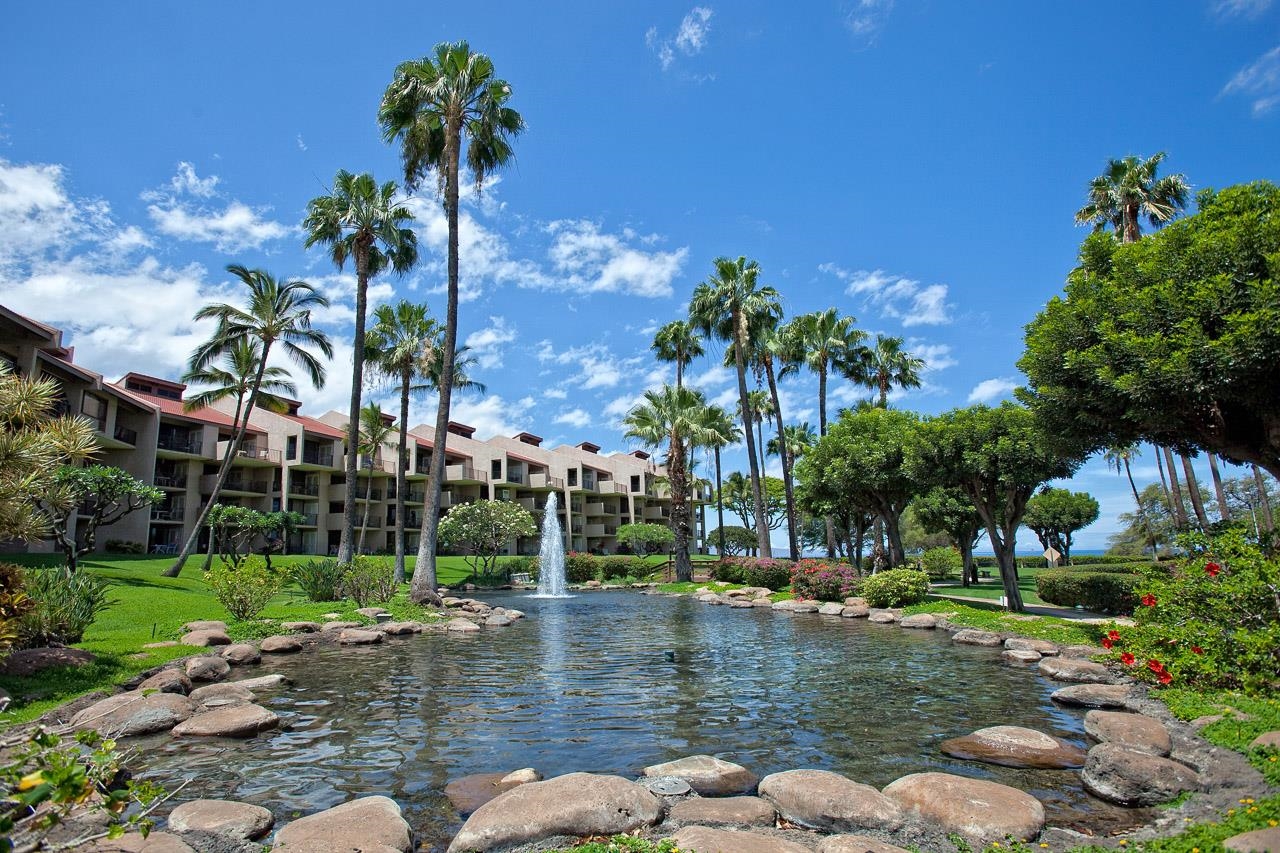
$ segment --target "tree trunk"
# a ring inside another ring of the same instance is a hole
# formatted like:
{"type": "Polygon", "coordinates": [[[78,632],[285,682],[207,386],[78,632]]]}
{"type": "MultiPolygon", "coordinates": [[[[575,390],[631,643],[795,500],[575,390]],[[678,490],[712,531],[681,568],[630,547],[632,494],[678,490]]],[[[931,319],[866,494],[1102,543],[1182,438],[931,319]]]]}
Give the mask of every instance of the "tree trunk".
{"type": "Polygon", "coordinates": [[[744,350],[748,333],[745,315],[739,314],[735,319],[734,355],[740,396],[740,405],[744,421],[744,433],[749,461],[751,485],[755,502],[754,513],[759,555],[766,558],[772,556],[768,528],[765,521],[762,484],[751,426],[750,410],[746,383],[744,350]]]}
{"type": "Polygon", "coordinates": [[[1189,526],[1189,522],[1172,453],[1168,447],[1161,447],[1168,470],[1170,488],[1172,499],[1172,510],[1176,528],[1180,531],[1186,530],[1189,526]]]}
{"type": "MultiPolygon", "coordinates": [[[[827,364],[824,359],[819,365],[819,438],[825,436],[827,429],[826,404],[827,372],[827,364]]],[[[836,538],[833,518],[829,514],[823,518],[828,559],[834,559],[836,546],[836,538]]]]}
{"type": "Polygon", "coordinates": [[[399,463],[396,475],[397,490],[395,504],[396,517],[395,526],[395,559],[394,578],[397,585],[404,583],[406,577],[405,542],[406,521],[405,516],[408,453],[407,446],[409,399],[411,377],[409,370],[401,370],[400,421],[398,436],[398,457],[399,463]]]}
{"type": "Polygon", "coordinates": [[[1163,457],[1163,448],[1154,444],[1155,456],[1159,476],[1159,480],[1165,501],[1167,507],[1173,512],[1173,500],[1168,483],[1166,479],[1163,457]]]}
{"type": "Polygon", "coordinates": [[[973,539],[968,537],[962,537],[957,543],[962,559],[962,586],[967,588],[977,583],[977,575],[974,563],[973,550],[974,546],[973,539]]]}
{"type": "Polygon", "coordinates": [[[722,493],[722,473],[720,447],[716,446],[714,450],[716,474],[716,487],[717,511],[719,528],[718,533],[718,555],[722,560],[725,555],[724,514],[724,509],[722,493]]]}
{"type": "Polygon", "coordinates": [[[675,535],[675,574],[677,582],[691,582],[693,577],[691,560],[689,553],[689,508],[686,499],[689,488],[685,467],[684,450],[680,436],[677,432],[672,432],[668,457],[668,476],[671,483],[672,501],[671,510],[673,531],[675,535]]]}
{"type": "Polygon", "coordinates": [[[766,373],[778,431],[777,435],[779,454],[782,467],[788,530],[788,543],[792,560],[800,559],[800,553],[794,497],[792,470],[793,465],[785,438],[784,419],[781,410],[772,358],[765,361],[766,373]]]}
{"type": "Polygon", "coordinates": [[[1216,498],[1218,505],[1218,514],[1222,522],[1230,522],[1231,516],[1223,483],[1215,454],[1210,451],[1207,455],[1216,498]]]}
{"type": "Polygon", "coordinates": [[[373,467],[371,463],[370,470],[369,481],[366,491],[366,499],[355,554],[359,554],[363,553],[363,544],[366,532],[370,508],[372,501],[372,495],[374,480],[372,475],[373,467]]]}
{"type": "Polygon", "coordinates": [[[365,329],[370,246],[361,238],[357,238],[355,249],[356,273],[357,278],[353,351],[352,385],[349,407],[349,423],[347,428],[345,472],[346,487],[343,504],[343,519],[338,556],[338,564],[348,564],[352,561],[356,515],[356,493],[359,465],[359,417],[362,395],[365,329]]]}
{"type": "Polygon", "coordinates": [[[1182,464],[1186,479],[1190,500],[1199,524],[1203,531],[1209,531],[1209,522],[1201,496],[1198,482],[1195,475],[1190,457],[1185,454],[1180,454],[1182,464]]]}
{"type": "Polygon", "coordinates": [[[881,516],[884,528],[888,548],[890,568],[900,566],[906,563],[905,552],[902,543],[899,522],[899,516],[890,506],[881,516]]]}
{"type": "Polygon", "coordinates": [[[1259,503],[1265,528],[1270,534],[1274,529],[1274,518],[1264,478],[1260,469],[1257,465],[1252,465],[1252,471],[1256,487],[1259,493],[1259,503]]]}
{"type": "Polygon", "coordinates": [[[1129,461],[1127,457],[1122,457],[1124,468],[1135,502],[1138,515],[1144,525],[1152,551],[1152,557],[1153,561],[1158,559],[1158,544],[1151,525],[1144,508],[1133,478],[1129,461]]]}
{"type": "Polygon", "coordinates": [[[862,573],[862,568],[864,553],[864,543],[866,531],[865,516],[859,511],[854,527],[854,564],[860,574],[862,573]]]}

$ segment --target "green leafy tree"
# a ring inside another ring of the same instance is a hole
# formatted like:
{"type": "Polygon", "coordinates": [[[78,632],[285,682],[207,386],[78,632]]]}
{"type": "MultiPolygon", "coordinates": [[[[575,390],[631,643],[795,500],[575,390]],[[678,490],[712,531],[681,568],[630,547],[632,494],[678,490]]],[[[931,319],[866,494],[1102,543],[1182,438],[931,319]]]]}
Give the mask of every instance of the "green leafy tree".
{"type": "MultiPolygon", "coordinates": [[[[724,531],[724,504],[720,497],[723,487],[721,456],[721,450],[741,438],[742,432],[728,411],[719,406],[708,404],[701,410],[702,422],[702,446],[712,449],[715,469],[716,500],[718,531],[724,531]]],[[[719,537],[715,537],[719,551],[724,554],[724,541],[719,537]]]]}
{"type": "Polygon", "coordinates": [[[506,501],[483,500],[461,505],[452,509],[439,525],[440,540],[449,547],[464,550],[473,575],[491,576],[499,555],[514,538],[536,535],[537,529],[532,515],[520,505],[506,501]]]}
{"type": "Polygon", "coordinates": [[[676,367],[676,387],[683,387],[683,370],[695,359],[704,355],[703,339],[694,326],[687,321],[677,320],[668,323],[660,328],[655,335],[651,348],[659,361],[666,363],[674,363],[676,367]]]}
{"type": "Polygon", "coordinates": [[[1095,233],[1112,227],[1116,238],[1126,243],[1136,242],[1141,235],[1141,219],[1145,216],[1154,228],[1171,221],[1185,206],[1190,192],[1185,176],[1177,174],[1157,179],[1155,174],[1166,155],[1160,152],[1146,159],[1135,156],[1109,160],[1105,172],[1091,181],[1088,194],[1088,202],[1074,215],[1077,224],[1094,226],[1095,233]]]}
{"type": "MultiPolygon", "coordinates": [[[[720,498],[724,505],[739,516],[745,526],[750,526],[755,516],[755,502],[749,479],[740,472],[732,472],[725,478],[721,487],[720,498]]],[[[785,486],[780,478],[765,476],[763,486],[765,501],[764,516],[769,530],[779,529],[786,521],[785,486]]]]}
{"type": "Polygon", "coordinates": [[[911,511],[924,530],[943,534],[959,551],[962,563],[962,585],[967,586],[978,582],[977,570],[973,557],[973,551],[985,532],[983,519],[963,490],[953,487],[936,487],[912,501],[911,511]]]}
{"type": "MultiPolygon", "coordinates": [[[[353,485],[357,482],[360,407],[365,376],[367,295],[369,281],[389,269],[401,276],[415,265],[418,257],[417,238],[411,227],[412,212],[397,199],[398,185],[389,181],[379,185],[370,173],[355,175],[339,169],[330,193],[310,200],[303,226],[307,233],[305,247],[319,245],[329,247],[331,260],[340,271],[349,257],[354,260],[356,279],[355,327],[353,340],[352,381],[348,417],[345,466],[346,482],[353,485]]],[[[343,504],[343,518],[338,557],[340,563],[349,563],[354,552],[356,505],[355,489],[348,487],[343,504]]]]}
{"type": "Polygon", "coordinates": [[[1028,501],[1022,524],[1035,533],[1045,549],[1053,548],[1061,554],[1064,563],[1070,564],[1073,535],[1098,519],[1100,510],[1097,500],[1087,493],[1045,486],[1028,501]]]}
{"type": "Polygon", "coordinates": [[[1019,613],[1023,608],[1015,563],[1016,533],[1035,489],[1048,480],[1066,478],[1074,472],[1085,454],[1066,456],[1045,437],[1043,428],[1032,412],[1007,400],[998,407],[975,406],[950,412],[924,421],[907,447],[904,459],[906,473],[922,482],[961,489],[982,518],[998,562],[1008,608],[1019,613]]]}
{"type": "MultiPolygon", "coordinates": [[[[1157,483],[1151,483],[1139,490],[1139,504],[1141,511],[1119,513],[1117,520],[1124,526],[1108,538],[1109,554],[1120,554],[1140,556],[1153,554],[1150,544],[1152,535],[1157,543],[1160,555],[1168,554],[1181,530],[1181,522],[1173,507],[1171,494],[1157,483]],[[1151,536],[1146,532],[1149,525],[1151,536]]],[[[1184,513],[1190,509],[1184,492],[1179,495],[1184,504],[1184,513]]]]}
{"type": "Polygon", "coordinates": [[[923,359],[913,356],[903,348],[904,342],[902,338],[877,334],[874,343],[863,350],[862,361],[858,374],[862,384],[878,392],[877,406],[887,408],[889,391],[893,388],[917,388],[921,386],[921,374],[926,364],[923,359]]]}
{"type": "Polygon", "coordinates": [[[672,530],[665,525],[649,523],[631,523],[619,526],[616,536],[618,542],[627,546],[634,554],[641,555],[663,552],[675,543],[675,536],[672,530]]]}
{"type": "Polygon", "coordinates": [[[718,528],[710,533],[710,539],[719,543],[717,547],[720,556],[736,556],[749,554],[757,545],[755,533],[747,527],[732,525],[725,527],[718,528]]]}
{"type": "Polygon", "coordinates": [[[164,492],[115,467],[92,465],[84,467],[65,465],[57,469],[51,488],[35,497],[40,509],[46,518],[51,538],[63,553],[68,577],[77,570],[79,558],[95,549],[98,528],[116,523],[132,513],[163,500],[164,492]]]}
{"type": "Polygon", "coordinates": [[[467,42],[437,44],[433,55],[399,64],[383,96],[378,117],[385,141],[399,141],[406,186],[414,190],[433,171],[444,205],[447,223],[447,302],[439,374],[440,399],[434,434],[434,447],[441,451],[433,455],[422,533],[410,596],[418,603],[435,598],[436,548],[448,426],[454,380],[459,298],[459,209],[461,164],[465,161],[479,192],[485,178],[513,159],[512,140],[525,128],[522,116],[508,105],[512,91],[510,84],[497,76],[489,56],[472,52],[467,42]]]}
{"type": "Polygon", "coordinates": [[[258,354],[257,370],[225,451],[211,494],[201,510],[187,540],[174,562],[163,574],[177,578],[194,548],[210,508],[216,504],[244,437],[252,412],[258,403],[272,350],[278,345],[293,364],[301,369],[316,389],[324,387],[325,367],[310,349],[318,350],[325,358],[332,358],[332,347],[326,334],[311,327],[311,311],[329,306],[329,301],[307,282],[299,280],[281,281],[263,270],[231,265],[227,268],[247,290],[243,304],[213,303],[204,306],[194,315],[196,320],[215,319],[217,327],[211,338],[196,348],[188,363],[188,374],[197,374],[208,369],[219,357],[248,343],[256,347],[258,354]]]}
{"type": "Polygon", "coordinates": [[[763,389],[757,388],[748,391],[746,411],[739,407],[738,414],[749,429],[751,424],[755,423],[756,435],[755,445],[757,453],[756,467],[762,477],[765,465],[764,458],[763,424],[773,412],[773,406],[768,393],[763,389]]]}
{"type": "MultiPolygon", "coordinates": [[[[758,382],[762,376],[767,383],[770,404],[769,409],[773,416],[776,433],[770,442],[776,444],[784,435],[786,428],[778,387],[778,379],[802,357],[802,352],[783,326],[778,325],[778,316],[767,312],[761,318],[765,328],[751,334],[750,362],[758,382]]],[[[795,500],[793,474],[794,457],[785,444],[780,445],[785,451],[779,454],[782,470],[786,511],[789,552],[794,559],[800,555],[799,534],[799,521],[795,500]]],[[[758,449],[761,455],[760,469],[765,469],[764,455],[766,451],[761,434],[761,445],[758,449]]]]}

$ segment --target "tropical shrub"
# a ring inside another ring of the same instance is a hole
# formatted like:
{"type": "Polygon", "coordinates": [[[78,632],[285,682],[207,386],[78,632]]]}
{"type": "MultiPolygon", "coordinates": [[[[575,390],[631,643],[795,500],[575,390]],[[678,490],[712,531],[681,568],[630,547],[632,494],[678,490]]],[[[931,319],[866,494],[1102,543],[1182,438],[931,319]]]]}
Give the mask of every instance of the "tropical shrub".
{"type": "Polygon", "coordinates": [[[861,593],[870,606],[880,608],[900,607],[918,603],[926,598],[929,588],[929,577],[925,572],[910,568],[899,568],[880,572],[864,579],[862,583],[861,593]]]}
{"type": "Polygon", "coordinates": [[[0,662],[4,659],[8,651],[20,637],[20,618],[32,608],[33,604],[24,592],[24,581],[22,569],[14,564],[0,563],[0,662]]]}
{"type": "MultiPolygon", "coordinates": [[[[1137,575],[1142,574],[1151,567],[1153,563],[1149,561],[1133,561],[1122,563],[1079,563],[1058,567],[1062,571],[1137,575]]],[[[1165,569],[1171,568],[1171,564],[1166,564],[1165,569]]]]}
{"type": "Polygon", "coordinates": [[[743,558],[743,583],[750,586],[763,587],[776,591],[786,589],[790,583],[791,562],[764,558],[743,558]]]}
{"type": "Polygon", "coordinates": [[[743,583],[744,566],[738,559],[730,558],[724,558],[711,566],[708,572],[709,579],[726,583],[743,583]]]}
{"type": "Polygon", "coordinates": [[[106,599],[109,585],[105,580],[84,571],[69,575],[62,567],[27,570],[24,577],[24,590],[32,605],[20,618],[18,628],[20,646],[29,648],[57,643],[66,645],[81,641],[86,630],[94,621],[97,615],[111,603],[106,599]]]}
{"type": "Polygon", "coordinates": [[[1268,557],[1237,528],[1211,539],[1195,533],[1180,540],[1190,555],[1173,569],[1157,566],[1149,568],[1138,589],[1139,599],[1134,615],[1137,625],[1112,631],[1102,644],[1139,679],[1160,685],[1176,684],[1201,690],[1219,688],[1264,695],[1280,690],[1280,576],[1280,557],[1268,557]]]}
{"type": "Polygon", "coordinates": [[[533,579],[538,579],[539,558],[535,556],[518,556],[507,559],[501,566],[502,571],[507,577],[522,573],[528,573],[533,579]]]}
{"type": "Polygon", "coordinates": [[[921,557],[921,566],[931,579],[942,580],[958,576],[963,566],[962,558],[956,547],[944,546],[930,549],[924,552],[921,557]]]}
{"type": "Polygon", "coordinates": [[[856,570],[847,564],[829,563],[812,559],[804,559],[795,564],[791,569],[790,581],[793,594],[798,598],[825,601],[842,601],[847,597],[857,594],[861,584],[861,580],[856,570]]]}
{"type": "Polygon", "coordinates": [[[640,558],[628,556],[607,556],[597,559],[601,580],[609,580],[630,577],[640,577],[644,572],[644,561],[640,558]]]}
{"type": "Polygon", "coordinates": [[[146,553],[146,549],[143,543],[135,541],[116,539],[110,539],[106,541],[105,550],[110,553],[123,554],[142,554],[146,553]]]}
{"type": "Polygon", "coordinates": [[[291,572],[291,578],[303,591],[309,600],[315,602],[323,602],[336,601],[342,599],[341,588],[343,571],[336,560],[328,559],[316,559],[295,565],[291,572]]]}
{"type": "Polygon", "coordinates": [[[220,561],[204,574],[204,579],[218,600],[234,619],[242,621],[254,618],[264,609],[272,597],[278,593],[283,586],[285,579],[283,575],[268,569],[264,559],[256,554],[242,558],[237,568],[220,561]]]}
{"type": "Polygon", "coordinates": [[[1041,599],[1048,603],[1066,607],[1080,607],[1092,611],[1115,614],[1130,614],[1138,600],[1136,590],[1141,579],[1140,575],[1101,571],[1095,572],[1070,569],[1041,570],[1036,576],[1037,593],[1041,599]]]}
{"type": "Polygon", "coordinates": [[[598,579],[599,571],[595,557],[589,553],[571,552],[565,555],[565,566],[566,580],[571,583],[582,583],[598,579]]]}
{"type": "Polygon", "coordinates": [[[354,557],[351,563],[342,567],[341,592],[343,597],[352,599],[361,607],[389,602],[399,589],[395,581],[393,563],[387,559],[359,555],[354,557]]]}

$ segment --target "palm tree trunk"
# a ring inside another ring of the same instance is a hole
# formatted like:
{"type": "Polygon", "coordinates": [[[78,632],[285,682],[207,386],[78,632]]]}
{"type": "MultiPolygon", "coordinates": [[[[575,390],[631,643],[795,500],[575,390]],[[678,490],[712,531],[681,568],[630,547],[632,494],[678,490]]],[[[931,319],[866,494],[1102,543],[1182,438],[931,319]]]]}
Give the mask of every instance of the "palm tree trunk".
{"type": "Polygon", "coordinates": [[[766,374],[778,430],[777,435],[779,456],[781,460],[787,518],[789,551],[792,560],[799,559],[800,555],[792,478],[792,464],[786,440],[784,421],[771,357],[765,361],[766,374]]]}
{"type": "MultiPolygon", "coordinates": [[[[827,364],[824,359],[819,365],[819,437],[825,436],[827,427],[826,412],[827,364]]],[[[836,554],[836,539],[834,522],[831,516],[827,515],[824,519],[826,546],[828,559],[834,559],[836,554]]]]}
{"type": "Polygon", "coordinates": [[[717,511],[719,528],[718,533],[718,556],[723,559],[725,546],[724,519],[724,508],[722,496],[722,474],[720,449],[718,445],[714,449],[716,474],[717,500],[717,511]]]}
{"type": "Polygon", "coordinates": [[[212,506],[216,503],[231,469],[233,461],[243,440],[252,411],[256,403],[267,364],[271,341],[264,341],[258,367],[248,401],[244,407],[243,416],[238,426],[234,428],[232,439],[229,443],[222,462],[209,499],[201,509],[195,524],[182,549],[171,566],[161,574],[166,577],[178,577],[185,563],[196,546],[201,528],[205,523],[212,506]]]}
{"type": "Polygon", "coordinates": [[[679,353],[677,353],[676,365],[677,373],[676,377],[677,381],[676,385],[677,389],[682,389],[683,367],[683,363],[679,353]]]}
{"type": "Polygon", "coordinates": [[[1158,544],[1151,525],[1147,517],[1132,475],[1130,463],[1127,457],[1122,457],[1124,468],[1134,497],[1138,515],[1144,525],[1152,551],[1152,560],[1158,559],[1158,544]]]}
{"type": "Polygon", "coordinates": [[[762,493],[767,496],[767,491],[764,486],[764,481],[766,466],[765,448],[763,437],[763,426],[764,414],[761,412],[755,414],[757,430],[757,450],[759,457],[758,461],[762,484],[762,493]]]}
{"type": "Polygon", "coordinates": [[[359,554],[363,553],[363,543],[367,527],[370,508],[372,501],[372,493],[374,481],[372,474],[372,465],[371,463],[369,481],[366,491],[366,500],[362,518],[357,546],[354,553],[359,554]]]}
{"type": "Polygon", "coordinates": [[[1175,465],[1172,452],[1168,447],[1161,447],[1168,470],[1170,490],[1172,499],[1171,504],[1176,528],[1180,531],[1185,530],[1190,526],[1175,465]]]}
{"type": "Polygon", "coordinates": [[[1265,481],[1259,467],[1256,464],[1251,466],[1255,484],[1259,494],[1259,505],[1262,511],[1263,520],[1266,529],[1269,533],[1274,530],[1274,519],[1265,481]]]}
{"type": "Polygon", "coordinates": [[[1231,518],[1224,487],[1219,468],[1216,455],[1210,451],[1207,455],[1216,498],[1218,505],[1218,513],[1221,522],[1229,522],[1231,518]]]}
{"type": "Polygon", "coordinates": [[[1185,454],[1180,454],[1191,503],[1201,529],[1205,531],[1209,530],[1209,522],[1201,496],[1198,482],[1195,475],[1190,457],[1185,454]]]}
{"type": "Polygon", "coordinates": [[[438,404],[432,458],[417,559],[410,589],[410,599],[416,603],[440,604],[441,600],[437,592],[436,553],[441,495],[445,472],[445,461],[452,388],[455,372],[455,355],[457,335],[459,291],[459,244],[458,240],[459,162],[461,129],[460,118],[451,117],[446,128],[445,175],[445,205],[448,229],[447,268],[447,302],[445,332],[442,346],[438,404]]]}
{"type": "Polygon", "coordinates": [[[404,583],[406,575],[405,556],[405,506],[407,483],[406,467],[408,460],[407,442],[410,381],[410,371],[403,370],[401,377],[400,422],[398,434],[398,465],[396,477],[397,491],[395,503],[396,518],[395,525],[395,562],[394,577],[397,585],[404,583]]]}
{"type": "Polygon", "coordinates": [[[739,314],[735,322],[734,354],[740,397],[740,406],[743,413],[745,437],[749,462],[751,485],[755,502],[754,513],[759,554],[764,559],[772,556],[768,529],[765,521],[761,479],[761,474],[756,456],[755,443],[749,415],[750,409],[747,390],[744,351],[748,334],[745,315],[739,314]]]}
{"type": "Polygon", "coordinates": [[[346,487],[343,505],[343,522],[340,539],[338,558],[340,564],[350,563],[353,555],[354,536],[356,516],[356,491],[358,470],[359,420],[362,392],[365,337],[365,320],[369,271],[369,247],[358,242],[355,249],[357,277],[353,355],[352,386],[349,407],[349,422],[347,430],[345,472],[346,487]]]}
{"type": "Polygon", "coordinates": [[[671,484],[672,502],[671,506],[673,531],[675,535],[675,574],[677,582],[692,582],[692,565],[689,553],[689,507],[686,499],[689,491],[689,485],[685,466],[684,449],[678,432],[672,431],[668,459],[668,476],[671,484]]]}

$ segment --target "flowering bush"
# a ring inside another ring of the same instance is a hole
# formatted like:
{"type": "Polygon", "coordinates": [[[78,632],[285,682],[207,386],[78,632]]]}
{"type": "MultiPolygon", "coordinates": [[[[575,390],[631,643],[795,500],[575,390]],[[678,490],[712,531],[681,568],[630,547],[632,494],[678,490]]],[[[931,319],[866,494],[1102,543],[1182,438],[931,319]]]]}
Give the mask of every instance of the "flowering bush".
{"type": "Polygon", "coordinates": [[[854,568],[846,564],[830,564],[814,559],[802,559],[791,568],[791,590],[797,598],[827,601],[840,601],[849,596],[857,594],[862,581],[854,568]]]}
{"type": "Polygon", "coordinates": [[[236,569],[221,561],[204,574],[204,579],[218,600],[236,620],[247,620],[255,617],[264,609],[271,598],[282,588],[285,578],[280,574],[267,569],[264,559],[257,556],[245,557],[236,569]]]}
{"type": "Polygon", "coordinates": [[[1152,567],[1141,585],[1139,603],[1134,612],[1136,626],[1110,632],[1101,644],[1137,678],[1160,685],[1176,684],[1201,689],[1218,688],[1243,690],[1248,693],[1267,693],[1280,685],[1280,559],[1267,557],[1237,529],[1211,539],[1197,534],[1184,538],[1190,556],[1173,567],[1152,567]]]}
{"type": "Polygon", "coordinates": [[[862,580],[862,594],[871,606],[879,608],[898,607],[918,603],[924,600],[929,591],[929,578],[925,572],[909,568],[900,568],[880,572],[862,580]]]}

